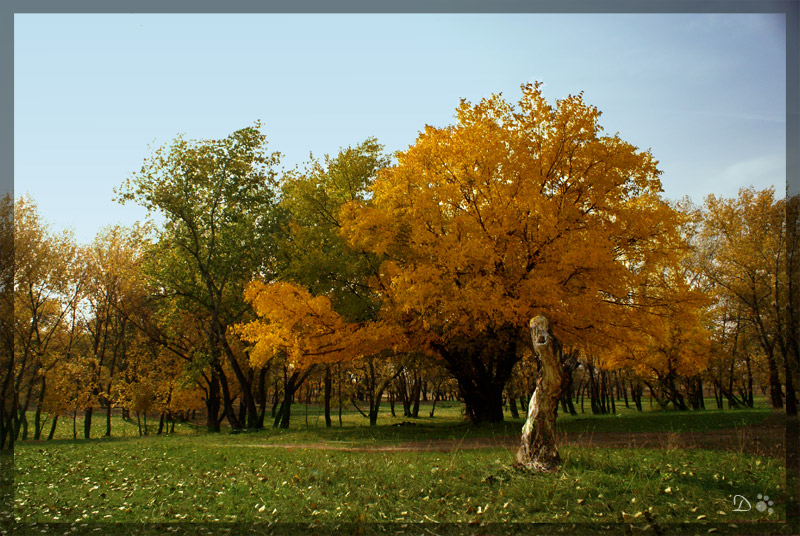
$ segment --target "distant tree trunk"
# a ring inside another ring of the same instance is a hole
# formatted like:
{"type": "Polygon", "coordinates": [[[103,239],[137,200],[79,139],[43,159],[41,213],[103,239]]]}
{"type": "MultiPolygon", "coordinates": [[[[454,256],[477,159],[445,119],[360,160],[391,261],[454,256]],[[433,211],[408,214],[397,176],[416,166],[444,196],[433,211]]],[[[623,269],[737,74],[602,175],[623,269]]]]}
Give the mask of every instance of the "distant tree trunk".
{"type": "Polygon", "coordinates": [[[561,462],[556,446],[554,429],[556,411],[559,399],[565,387],[565,380],[560,360],[560,346],[551,334],[548,319],[541,315],[531,320],[530,324],[533,347],[540,360],[540,375],[533,395],[529,404],[529,409],[526,421],[522,431],[521,444],[516,456],[517,464],[536,471],[549,472],[557,470],[561,462]]]}
{"type": "Polygon", "coordinates": [[[562,371],[565,378],[565,387],[561,396],[562,406],[565,413],[567,412],[571,415],[578,415],[572,400],[574,393],[574,381],[573,374],[578,365],[578,362],[576,357],[577,353],[575,352],[570,352],[564,356],[561,363],[562,367],[562,371]]]}
{"type": "Polygon", "coordinates": [[[598,379],[599,373],[596,373],[596,369],[591,364],[587,364],[589,394],[590,396],[591,410],[593,414],[603,414],[606,412],[600,402],[601,394],[598,379]]]}
{"type": "Polygon", "coordinates": [[[342,380],[341,373],[341,366],[337,364],[337,372],[338,394],[338,421],[341,429],[343,425],[342,415],[343,405],[342,380]]]}
{"type": "MultiPolygon", "coordinates": [[[[276,417],[276,412],[281,399],[280,398],[279,380],[276,377],[274,384],[271,412],[271,417],[274,418],[276,417]]],[[[286,374],[286,368],[284,365],[284,377],[286,374]]]]}
{"type": "Polygon", "coordinates": [[[520,417],[517,407],[515,398],[513,396],[509,396],[509,406],[511,414],[513,419],[519,419],[520,417]]]}
{"type": "Polygon", "coordinates": [[[46,383],[46,377],[42,374],[39,395],[38,393],[37,406],[34,422],[34,440],[39,440],[44,425],[41,421],[41,411],[43,403],[45,393],[46,383]]]}
{"type": "Polygon", "coordinates": [[[50,430],[47,439],[48,441],[53,439],[56,429],[58,419],[59,415],[55,415],[52,421],[50,430]]]}
{"type": "Polygon", "coordinates": [[[749,353],[748,353],[745,358],[747,374],[747,393],[748,391],[747,400],[747,405],[752,408],[754,403],[753,398],[753,377],[751,367],[751,361],[749,353]]]}
{"type": "Polygon", "coordinates": [[[395,405],[396,401],[396,395],[394,390],[390,390],[389,392],[389,396],[390,412],[392,417],[396,417],[395,405]]]}
{"type": "MultiPolygon", "coordinates": [[[[109,396],[107,396],[106,399],[107,402],[106,415],[105,437],[111,437],[111,424],[112,404],[109,396]]],[[[110,381],[109,383],[109,391],[110,389],[110,381]]]]}
{"type": "Polygon", "coordinates": [[[238,429],[242,427],[234,411],[232,399],[229,388],[228,380],[226,375],[219,360],[215,358],[212,366],[216,368],[218,378],[221,389],[224,412],[232,429],[238,429]]]}
{"type": "Polygon", "coordinates": [[[290,424],[291,405],[295,394],[300,388],[311,372],[315,369],[316,365],[312,365],[306,369],[293,372],[292,375],[285,378],[284,393],[284,397],[273,424],[274,429],[278,427],[284,429],[289,428],[290,424]]]}
{"type": "Polygon", "coordinates": [[[771,402],[773,409],[783,409],[784,406],[783,401],[781,385],[779,377],[777,365],[775,361],[773,348],[768,348],[766,353],[769,373],[769,382],[771,402]]]}
{"type": "Polygon", "coordinates": [[[643,386],[638,381],[635,386],[631,383],[631,396],[638,412],[643,412],[641,399],[643,391],[643,386]]]}
{"type": "Polygon", "coordinates": [[[624,377],[621,382],[621,386],[624,399],[624,401],[626,409],[629,409],[629,403],[627,391],[627,387],[624,377]]]}
{"type": "Polygon", "coordinates": [[[258,416],[258,428],[263,428],[265,416],[267,400],[266,378],[268,370],[267,366],[260,368],[257,389],[257,400],[259,405],[258,416]]]}
{"type": "Polygon", "coordinates": [[[89,406],[84,409],[84,439],[90,439],[91,423],[92,423],[93,407],[89,406]]]}
{"type": "Polygon", "coordinates": [[[786,398],[786,414],[790,416],[798,416],[797,400],[795,392],[795,388],[792,376],[793,376],[788,357],[785,361],[785,376],[786,398]]]}
{"type": "Polygon", "coordinates": [[[330,428],[332,426],[331,413],[332,380],[331,370],[331,366],[327,365],[325,368],[324,385],[324,414],[326,427],[330,428]]]}
{"type": "Polygon", "coordinates": [[[207,424],[207,428],[210,433],[219,432],[220,428],[219,412],[220,410],[220,392],[219,380],[215,371],[212,369],[210,378],[208,382],[208,388],[206,392],[207,424]]]}
{"type": "Polygon", "coordinates": [[[429,417],[432,418],[434,417],[435,410],[436,404],[439,399],[439,396],[435,396],[432,403],[431,409],[429,413],[429,417]]]}
{"type": "Polygon", "coordinates": [[[421,387],[422,381],[417,372],[414,370],[414,376],[415,380],[414,387],[412,391],[412,397],[413,405],[411,411],[411,415],[409,415],[413,418],[418,418],[419,414],[420,401],[421,393],[421,387]]]}

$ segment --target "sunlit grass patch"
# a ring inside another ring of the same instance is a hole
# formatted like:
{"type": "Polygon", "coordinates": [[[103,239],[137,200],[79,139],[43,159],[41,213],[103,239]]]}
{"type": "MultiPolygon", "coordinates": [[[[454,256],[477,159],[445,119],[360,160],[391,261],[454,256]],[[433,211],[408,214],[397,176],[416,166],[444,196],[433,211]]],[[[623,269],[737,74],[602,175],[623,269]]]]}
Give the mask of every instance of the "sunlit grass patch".
{"type": "Polygon", "coordinates": [[[404,521],[413,522],[562,522],[593,522],[648,518],[659,523],[781,519],[784,505],[777,501],[772,512],[734,512],[733,495],[741,495],[754,501],[758,493],[781,498],[782,464],[777,460],[728,452],[562,447],[563,469],[557,474],[528,474],[512,467],[513,452],[502,447],[448,452],[358,452],[257,448],[238,443],[239,436],[156,437],[110,442],[81,442],[44,445],[25,445],[17,450],[15,514],[20,521],[86,521],[149,522],[179,521],[372,522],[404,521]]]}

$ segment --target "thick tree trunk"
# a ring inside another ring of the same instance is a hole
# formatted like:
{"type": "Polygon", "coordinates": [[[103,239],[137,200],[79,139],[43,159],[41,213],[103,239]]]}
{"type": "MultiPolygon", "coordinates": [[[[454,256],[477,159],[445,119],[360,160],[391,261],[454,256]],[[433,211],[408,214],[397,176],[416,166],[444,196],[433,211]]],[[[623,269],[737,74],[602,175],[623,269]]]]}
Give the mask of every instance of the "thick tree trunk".
{"type": "Polygon", "coordinates": [[[216,372],[212,370],[206,399],[207,417],[207,427],[209,432],[219,432],[220,430],[219,412],[220,408],[220,392],[219,381],[217,377],[216,372]]]}
{"type": "Polygon", "coordinates": [[[531,320],[530,325],[533,345],[541,363],[540,376],[530,402],[527,418],[522,430],[521,444],[516,457],[518,465],[542,472],[551,472],[557,470],[561,462],[555,443],[555,418],[558,402],[566,384],[555,341],[549,329],[549,322],[542,314],[531,320]]]}
{"type": "Polygon", "coordinates": [[[492,385],[487,383],[483,388],[477,388],[470,384],[463,384],[459,383],[460,390],[465,403],[466,416],[475,424],[480,424],[486,422],[501,422],[505,419],[503,415],[502,396],[503,386],[492,385]]]}
{"type": "Polygon", "coordinates": [[[517,350],[518,338],[518,327],[509,325],[488,331],[479,337],[465,342],[453,342],[449,345],[434,343],[433,347],[444,359],[447,369],[458,382],[458,390],[465,404],[465,415],[475,424],[486,422],[502,422],[504,418],[502,394],[510,377],[514,366],[519,359],[517,350]]]}

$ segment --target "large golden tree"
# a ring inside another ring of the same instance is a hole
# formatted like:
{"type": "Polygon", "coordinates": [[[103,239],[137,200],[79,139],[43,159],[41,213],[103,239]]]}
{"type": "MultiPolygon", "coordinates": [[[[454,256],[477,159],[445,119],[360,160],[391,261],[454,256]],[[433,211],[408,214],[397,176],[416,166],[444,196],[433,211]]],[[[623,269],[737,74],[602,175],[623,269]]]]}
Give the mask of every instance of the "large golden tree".
{"type": "Polygon", "coordinates": [[[380,172],[372,190],[372,198],[344,206],[341,216],[344,232],[353,247],[382,255],[383,263],[373,286],[383,301],[382,317],[405,327],[422,349],[441,357],[459,384],[469,417],[477,422],[502,420],[502,390],[518,357],[528,319],[544,312],[552,322],[553,333],[563,344],[610,347],[627,336],[628,318],[643,302],[636,294],[648,270],[681,245],[676,233],[675,213],[660,198],[659,171],[654,157],[616,136],[604,135],[598,121],[601,113],[577,94],[548,105],[538,84],[522,86],[522,99],[514,107],[497,94],[474,105],[463,100],[456,113],[457,124],[442,128],[427,126],[412,147],[396,154],[397,164],[380,172]]]}

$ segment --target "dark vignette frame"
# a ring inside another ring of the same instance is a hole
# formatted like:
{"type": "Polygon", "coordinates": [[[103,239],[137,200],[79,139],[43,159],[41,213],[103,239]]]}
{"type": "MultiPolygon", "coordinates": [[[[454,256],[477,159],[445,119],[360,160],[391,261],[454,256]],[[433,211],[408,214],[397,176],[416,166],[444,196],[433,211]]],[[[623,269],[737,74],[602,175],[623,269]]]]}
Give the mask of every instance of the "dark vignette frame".
{"type": "MultiPolygon", "coordinates": [[[[0,196],[14,193],[14,14],[19,13],[377,13],[749,13],[774,13],[786,15],[786,65],[786,200],[800,196],[800,0],[601,0],[495,0],[490,3],[473,0],[410,0],[381,5],[365,0],[346,0],[333,6],[323,0],[268,1],[248,0],[229,0],[223,4],[212,0],[139,0],[135,2],[110,3],[106,0],[75,0],[66,5],[60,0],[5,0],[0,7],[0,196]]],[[[340,533],[377,534],[627,534],[639,531],[625,524],[518,523],[496,524],[337,524],[323,525],[306,523],[282,524],[192,523],[136,524],[94,523],[86,524],[53,523],[47,524],[17,524],[13,516],[13,453],[0,450],[0,534],[40,534],[45,533],[98,534],[336,534],[340,533]]],[[[787,417],[785,430],[787,495],[787,520],[783,522],[733,525],[729,523],[679,523],[652,527],[655,534],[689,534],[710,531],[717,534],[800,534],[800,419],[787,417]]],[[[13,311],[2,310],[0,314],[0,324],[7,324],[13,317],[13,311]]],[[[0,292],[6,292],[9,286],[0,284],[0,292]]],[[[3,257],[14,253],[3,251],[3,257]]]]}

